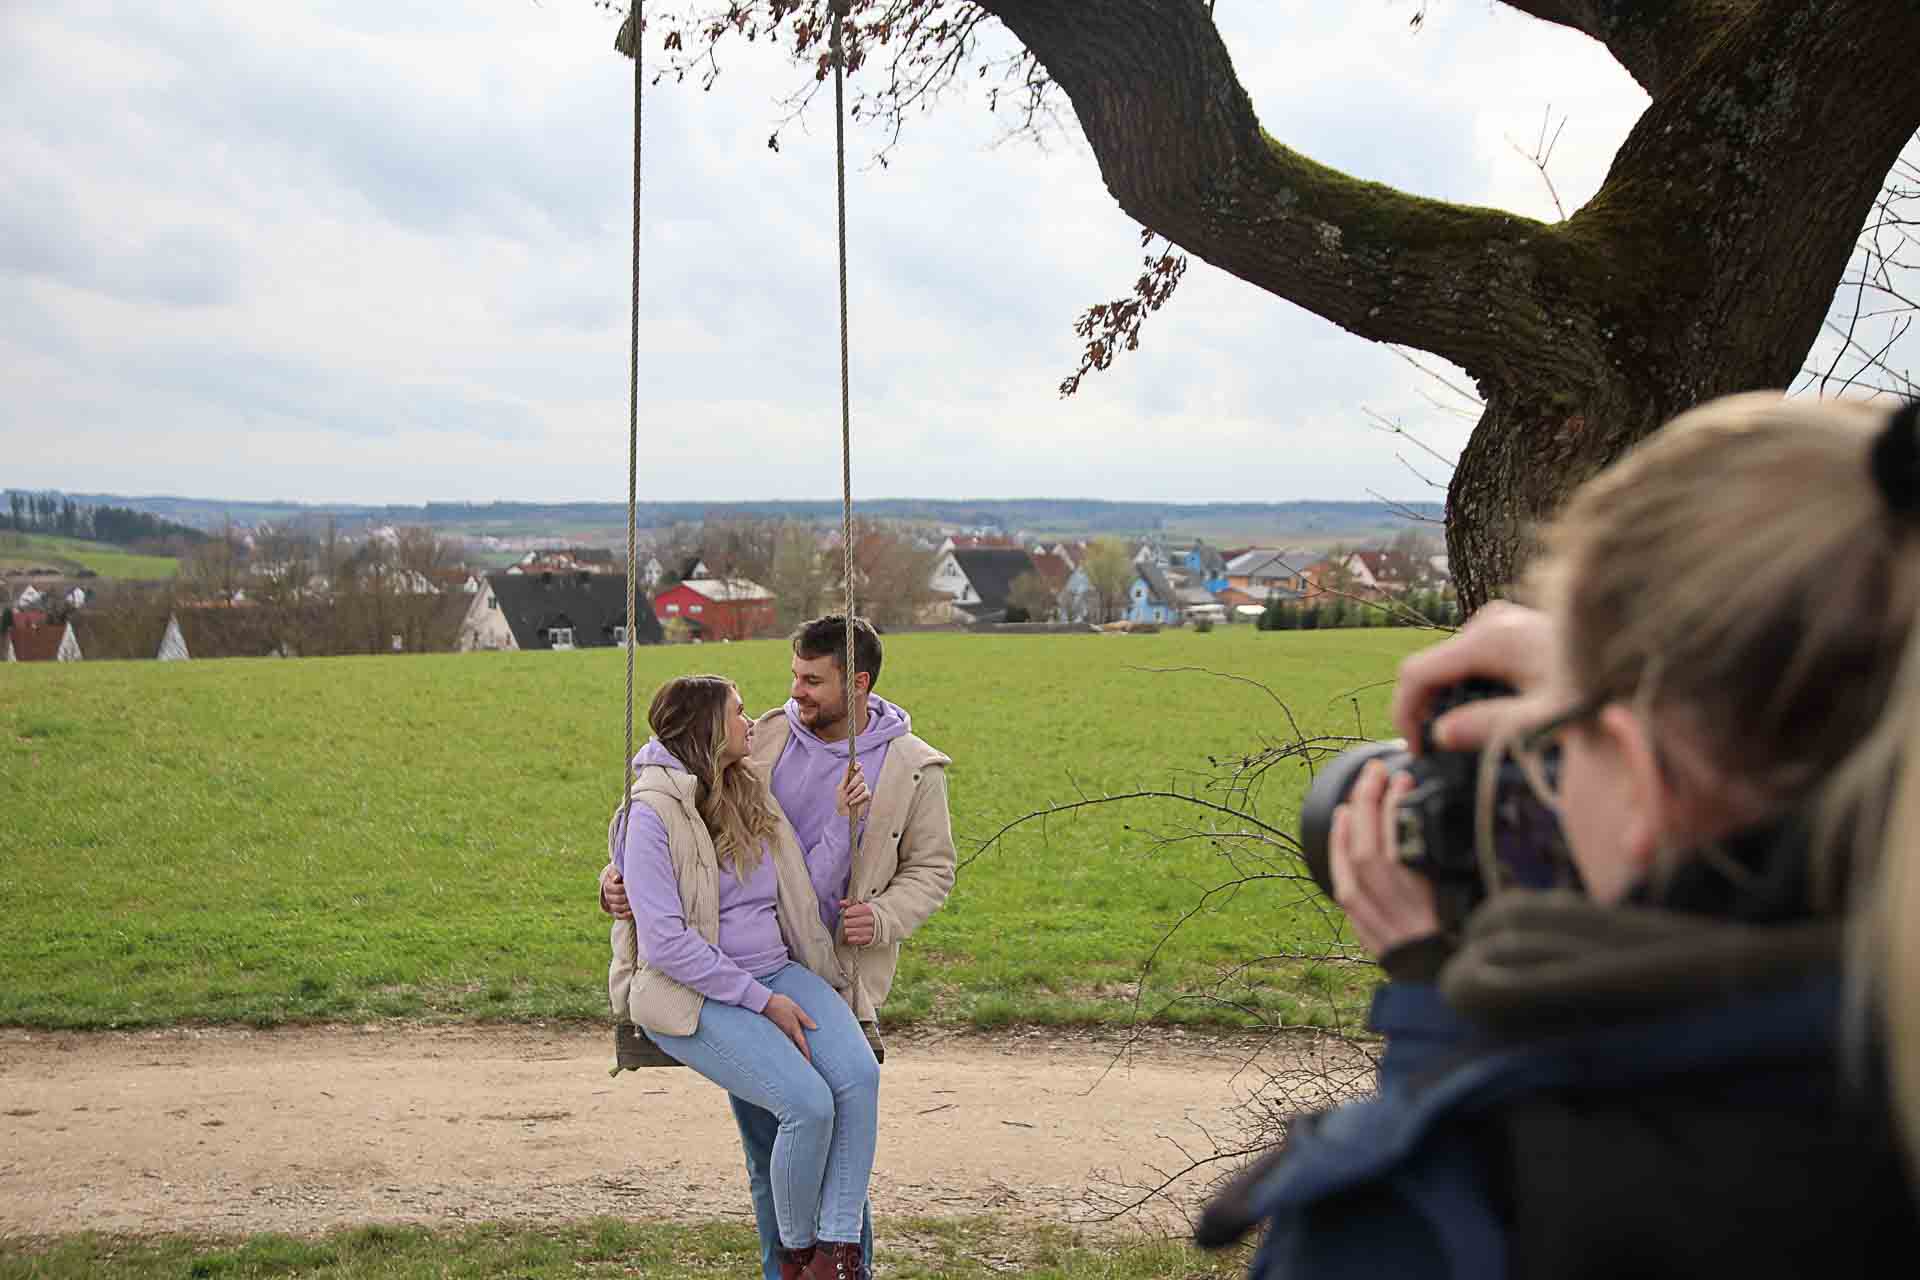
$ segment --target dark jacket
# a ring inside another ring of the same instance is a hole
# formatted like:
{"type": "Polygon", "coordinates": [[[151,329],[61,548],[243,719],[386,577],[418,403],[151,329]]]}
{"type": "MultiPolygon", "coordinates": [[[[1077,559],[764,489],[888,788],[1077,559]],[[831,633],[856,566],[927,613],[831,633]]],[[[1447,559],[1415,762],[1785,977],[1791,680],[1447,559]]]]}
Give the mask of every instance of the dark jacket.
{"type": "Polygon", "coordinates": [[[1438,983],[1390,983],[1377,993],[1370,1022],[1387,1040],[1376,1097],[1293,1122],[1285,1147],[1248,1169],[1205,1212],[1200,1242],[1219,1245],[1260,1223],[1267,1231],[1250,1273],[1261,1280],[1289,1277],[1740,1277],[1866,1274],[1878,1258],[1914,1256],[1920,1228],[1902,1157],[1873,1072],[1849,1065],[1837,924],[1810,919],[1733,920],[1644,904],[1606,910],[1560,893],[1513,895],[1483,908],[1438,983]]]}

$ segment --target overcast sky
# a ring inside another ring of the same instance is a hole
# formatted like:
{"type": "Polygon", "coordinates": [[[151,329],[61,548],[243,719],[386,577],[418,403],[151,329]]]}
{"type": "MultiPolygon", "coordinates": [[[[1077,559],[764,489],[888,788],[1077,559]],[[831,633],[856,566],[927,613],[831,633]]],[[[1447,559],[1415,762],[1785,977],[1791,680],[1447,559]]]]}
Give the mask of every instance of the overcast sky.
{"type": "MultiPolygon", "coordinates": [[[[4,0],[0,14],[0,379],[0,486],[305,501],[620,500],[625,492],[631,67],[610,49],[618,19],[586,0],[189,0],[163,5],[67,0],[4,0]]],[[[1368,425],[1367,408],[1396,419],[1451,458],[1471,424],[1428,403],[1448,396],[1396,357],[1198,261],[1136,351],[1063,402],[1054,389],[1079,358],[1071,321],[1086,304],[1126,292],[1139,264],[1138,227],[1113,205],[1072,122],[1044,148],[1005,139],[981,99],[956,96],[913,124],[885,168],[863,163],[849,176],[856,495],[949,497],[1063,496],[1182,501],[1440,497],[1394,457],[1406,448],[1368,425]]],[[[663,84],[647,98],[642,363],[642,496],[723,500],[834,497],[839,482],[831,95],[771,153],[764,143],[799,76],[769,50],[733,45],[713,91],[663,84]]],[[[1267,130],[1320,161],[1424,194],[1553,218],[1546,186],[1509,140],[1532,147],[1546,111],[1566,119],[1550,172],[1569,210],[1593,193],[1645,98],[1596,43],[1481,0],[1436,0],[1416,33],[1411,0],[1220,0],[1217,19],[1267,130]]],[[[851,138],[863,162],[882,139],[856,126],[851,138]]],[[[1441,465],[1409,454],[1422,473],[1444,481],[1441,465]]]]}

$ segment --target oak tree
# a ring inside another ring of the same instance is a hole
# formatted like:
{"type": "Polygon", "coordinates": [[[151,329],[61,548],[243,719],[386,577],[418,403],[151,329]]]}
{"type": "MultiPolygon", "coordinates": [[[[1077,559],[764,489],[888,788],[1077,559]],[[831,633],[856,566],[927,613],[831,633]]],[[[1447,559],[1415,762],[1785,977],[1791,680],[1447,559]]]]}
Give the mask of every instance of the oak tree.
{"type": "MultiPolygon", "coordinates": [[[[1264,131],[1205,0],[850,0],[845,43],[857,108],[893,131],[958,77],[980,77],[1032,118],[1064,95],[1118,206],[1170,246],[1144,269],[1133,295],[1083,315],[1089,368],[1104,367],[1178,282],[1181,249],[1365,338],[1433,352],[1468,371],[1485,406],[1449,485],[1447,535],[1452,571],[1469,608],[1515,577],[1529,550],[1529,531],[1581,481],[1681,409],[1723,392],[1791,384],[1814,342],[1881,185],[1920,123],[1920,82],[1910,56],[1920,45],[1920,6],[1909,0],[1498,0],[1506,7],[1598,40],[1651,97],[1594,197],[1559,223],[1420,197],[1320,164],[1264,131]],[[1013,38],[996,54],[995,30],[1013,38]]],[[[830,0],[688,0],[699,7],[649,20],[668,74],[712,79],[725,40],[778,39],[825,81],[830,0]]]]}

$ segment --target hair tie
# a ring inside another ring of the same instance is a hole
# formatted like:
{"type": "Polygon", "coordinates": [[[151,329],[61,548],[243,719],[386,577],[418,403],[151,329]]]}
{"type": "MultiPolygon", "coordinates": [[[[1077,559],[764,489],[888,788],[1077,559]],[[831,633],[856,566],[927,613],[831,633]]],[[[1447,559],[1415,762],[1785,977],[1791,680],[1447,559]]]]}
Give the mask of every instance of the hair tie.
{"type": "Polygon", "coordinates": [[[1870,465],[1873,478],[1889,508],[1898,515],[1909,517],[1920,515],[1920,400],[1910,400],[1895,412],[1875,440],[1870,453],[1870,465]]]}

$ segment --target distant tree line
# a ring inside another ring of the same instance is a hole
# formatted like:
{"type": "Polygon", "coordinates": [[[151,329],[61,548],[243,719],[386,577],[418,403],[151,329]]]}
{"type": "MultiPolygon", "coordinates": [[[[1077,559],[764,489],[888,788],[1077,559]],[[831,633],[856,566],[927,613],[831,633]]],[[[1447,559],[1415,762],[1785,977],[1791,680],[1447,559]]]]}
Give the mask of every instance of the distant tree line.
{"type": "Polygon", "coordinates": [[[1326,591],[1302,599],[1270,598],[1257,624],[1260,630],[1307,630],[1358,627],[1405,627],[1426,623],[1438,626],[1452,626],[1460,622],[1460,606],[1456,596],[1438,589],[1412,591],[1382,599],[1369,599],[1326,591]]]}
{"type": "Polygon", "coordinates": [[[288,526],[261,526],[245,536],[231,527],[204,538],[182,557],[178,576],[162,584],[110,584],[74,616],[89,658],[152,658],[171,618],[176,618],[193,657],[304,656],[433,652],[453,650],[472,597],[462,589],[466,575],[458,546],[425,528],[402,528],[392,537],[349,543],[331,523],[319,536],[288,526]]]}
{"type": "Polygon", "coordinates": [[[144,512],[110,505],[86,505],[57,493],[32,493],[9,489],[6,513],[0,515],[0,529],[24,533],[31,532],[126,545],[143,542],[160,543],[183,542],[190,545],[205,541],[207,534],[144,512]]]}
{"type": "MultiPolygon", "coordinates": [[[[1159,531],[1217,528],[1286,530],[1321,541],[1329,536],[1365,540],[1383,536],[1410,511],[1438,520],[1444,508],[1433,502],[1329,501],[1186,503],[1116,502],[1091,499],[1023,499],[959,500],[882,498],[861,500],[858,514],[880,521],[1006,531],[1034,527],[1065,536],[1134,535],[1159,531]]],[[[523,502],[323,505],[167,498],[136,501],[136,505],[213,530],[230,516],[248,524],[294,522],[316,524],[330,517],[355,525],[419,525],[471,534],[489,532],[508,537],[557,530],[625,529],[625,504],[523,502]]],[[[640,529],[663,532],[678,524],[751,520],[837,526],[841,513],[839,500],[774,500],[726,502],[691,500],[639,502],[636,513],[640,529]]],[[[116,495],[80,494],[81,502],[112,502],[116,495]]]]}
{"type": "MultiPolygon", "coordinates": [[[[796,520],[738,517],[709,511],[702,520],[678,522],[655,533],[651,552],[666,572],[654,591],[670,588],[695,561],[705,564],[708,577],[724,581],[750,581],[774,593],[777,625],[782,629],[844,607],[844,550],[838,521],[817,525],[796,520]]],[[[937,554],[916,544],[908,533],[886,521],[862,517],[853,520],[852,557],[855,610],[882,627],[909,626],[935,597],[930,581],[937,554]]]]}

